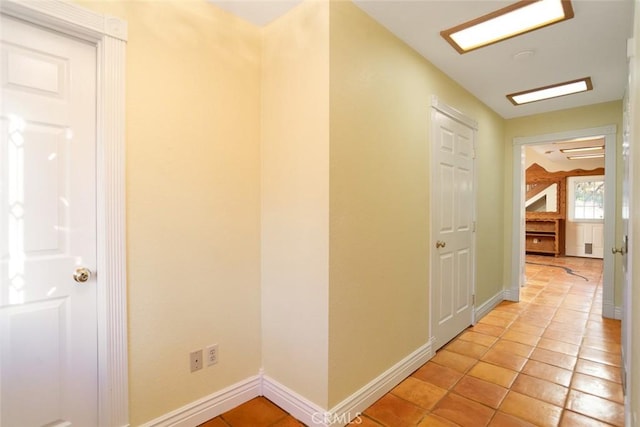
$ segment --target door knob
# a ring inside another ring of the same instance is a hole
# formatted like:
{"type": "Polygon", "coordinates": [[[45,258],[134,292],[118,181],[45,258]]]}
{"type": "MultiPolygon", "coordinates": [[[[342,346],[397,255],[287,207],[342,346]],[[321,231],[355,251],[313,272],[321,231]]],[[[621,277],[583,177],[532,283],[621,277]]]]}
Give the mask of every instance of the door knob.
{"type": "Polygon", "coordinates": [[[438,240],[436,243],[436,248],[444,248],[446,246],[446,242],[438,240]]]}
{"type": "Polygon", "coordinates": [[[80,267],[76,268],[73,274],[73,279],[78,283],[84,283],[88,281],[90,279],[91,275],[91,271],[88,269],[84,267],[80,267]]]}
{"type": "Polygon", "coordinates": [[[620,253],[618,254],[625,255],[626,251],[624,247],[616,248],[614,247],[611,249],[613,254],[620,253]]]}

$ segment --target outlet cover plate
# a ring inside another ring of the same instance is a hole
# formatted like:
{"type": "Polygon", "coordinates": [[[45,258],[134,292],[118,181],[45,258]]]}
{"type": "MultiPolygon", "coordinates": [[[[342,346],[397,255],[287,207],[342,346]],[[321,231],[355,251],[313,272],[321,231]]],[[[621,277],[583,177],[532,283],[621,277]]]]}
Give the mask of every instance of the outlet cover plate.
{"type": "Polygon", "coordinates": [[[203,368],[203,351],[201,348],[200,350],[192,351],[190,354],[190,368],[191,372],[194,372],[203,368]]]}
{"type": "Polygon", "coordinates": [[[214,344],[209,346],[206,348],[206,356],[207,366],[211,366],[218,363],[219,357],[219,355],[218,344],[214,344]]]}

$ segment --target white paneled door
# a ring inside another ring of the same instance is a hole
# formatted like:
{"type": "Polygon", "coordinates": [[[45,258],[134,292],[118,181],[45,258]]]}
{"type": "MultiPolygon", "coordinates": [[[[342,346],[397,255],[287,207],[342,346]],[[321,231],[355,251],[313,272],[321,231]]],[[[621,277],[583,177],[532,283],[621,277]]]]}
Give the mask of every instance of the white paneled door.
{"type": "Polygon", "coordinates": [[[98,426],[98,391],[96,249],[96,46],[3,15],[1,25],[1,55],[0,79],[2,86],[0,160],[0,380],[0,425],[4,427],[49,426],[98,426]]]}
{"type": "Polygon", "coordinates": [[[474,218],[474,129],[434,109],[432,115],[433,137],[432,145],[431,228],[432,233],[431,262],[432,267],[431,284],[432,332],[435,339],[435,349],[440,348],[472,323],[473,317],[474,253],[473,242],[474,218]]]}

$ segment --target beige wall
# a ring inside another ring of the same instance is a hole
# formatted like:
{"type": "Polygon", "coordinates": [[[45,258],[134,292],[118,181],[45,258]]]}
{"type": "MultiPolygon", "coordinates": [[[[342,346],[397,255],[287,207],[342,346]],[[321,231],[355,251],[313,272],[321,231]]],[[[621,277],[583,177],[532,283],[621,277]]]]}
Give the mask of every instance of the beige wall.
{"type": "Polygon", "coordinates": [[[263,365],[265,374],[322,407],[327,406],[328,350],[329,194],[329,7],[327,2],[306,2],[264,29],[262,88],[262,301],[263,365]]]}
{"type": "MultiPolygon", "coordinates": [[[[505,287],[509,287],[511,282],[512,242],[512,233],[513,185],[513,141],[515,137],[533,136],[554,133],[611,125],[617,125],[617,165],[621,162],[622,101],[613,101],[579,108],[570,109],[506,120],[506,130],[504,146],[505,167],[504,172],[504,213],[505,217],[504,228],[505,243],[504,278],[505,287]]],[[[622,289],[622,282],[620,257],[616,257],[615,276],[615,296],[614,303],[616,307],[621,307],[622,289]]],[[[622,168],[617,168],[616,211],[616,219],[621,217],[620,199],[621,193],[622,168]]],[[[622,229],[621,221],[616,221],[616,242],[621,241],[622,229]]]]}
{"type": "Polygon", "coordinates": [[[480,303],[502,290],[502,218],[494,207],[502,206],[503,120],[487,108],[350,2],[331,2],[330,165],[330,230],[329,405],[335,405],[418,348],[429,340],[429,133],[431,95],[436,95],[445,102],[479,121],[478,144],[478,265],[477,284],[480,303]]]}
{"type": "Polygon", "coordinates": [[[92,2],[83,5],[128,20],[126,121],[127,261],[128,265],[130,422],[135,426],[167,413],[257,373],[261,365],[260,308],[259,126],[260,120],[260,34],[259,30],[212,7],[204,1],[92,2]],[[189,372],[189,351],[219,343],[220,363],[196,373],[189,372]]]}

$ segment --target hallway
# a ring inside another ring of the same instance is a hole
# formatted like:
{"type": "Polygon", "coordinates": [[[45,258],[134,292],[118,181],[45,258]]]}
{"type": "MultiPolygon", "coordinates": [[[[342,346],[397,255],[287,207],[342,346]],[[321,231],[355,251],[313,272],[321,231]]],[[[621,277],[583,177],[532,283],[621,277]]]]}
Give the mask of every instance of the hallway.
{"type": "MultiPolygon", "coordinates": [[[[526,272],[528,285],[522,289],[520,303],[503,302],[474,326],[469,328],[445,346],[428,362],[366,410],[351,424],[376,427],[429,426],[624,426],[623,398],[620,371],[620,321],[602,318],[602,260],[586,258],[527,256],[526,272]]],[[[297,426],[302,425],[263,397],[259,397],[204,424],[208,427],[226,427],[297,426]]]]}

